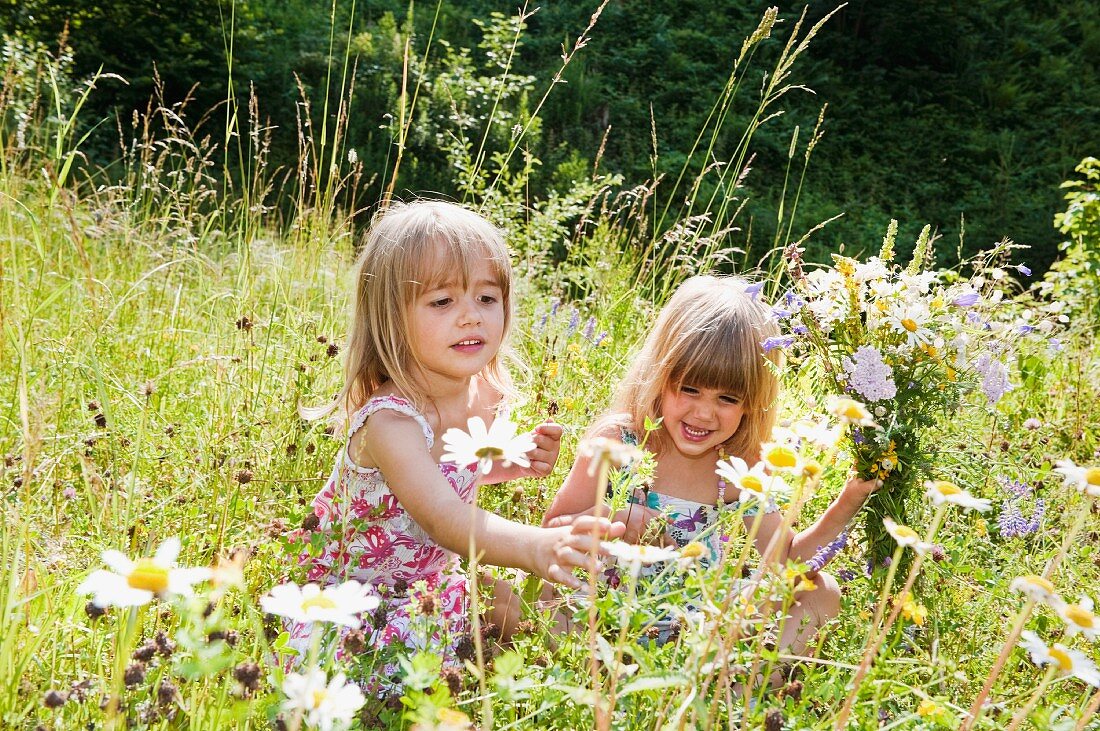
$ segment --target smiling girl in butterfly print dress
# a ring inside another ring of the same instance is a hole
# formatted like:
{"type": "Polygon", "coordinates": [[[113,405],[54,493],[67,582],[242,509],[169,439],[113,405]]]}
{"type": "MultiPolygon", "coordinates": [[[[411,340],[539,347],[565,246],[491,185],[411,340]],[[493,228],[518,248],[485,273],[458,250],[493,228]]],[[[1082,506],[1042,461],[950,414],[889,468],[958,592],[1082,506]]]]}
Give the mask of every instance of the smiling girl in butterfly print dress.
{"type": "MultiPolygon", "coordinates": [[[[680,286],[662,310],[615,394],[611,410],[590,429],[588,437],[603,437],[637,445],[647,419],[661,419],[659,429],[650,434],[643,447],[655,456],[656,466],[651,489],[632,498],[632,504],[612,517],[627,524],[626,540],[636,542],[654,533],[648,524],[659,519],[667,522],[655,541],[681,547],[697,539],[710,551],[701,558],[704,565],[715,562],[722,551],[723,539],[714,528],[723,509],[742,509],[747,529],[759,510],[758,503],[740,507],[742,495],[715,475],[716,462],[727,454],[754,465],[760,458],[761,446],[771,435],[779,386],[775,373],[782,351],[763,352],[762,341],[779,333],[770,311],[758,298],[758,287],[736,277],[695,276],[680,286]]],[[[839,535],[877,484],[852,477],[816,523],[797,534],[788,530],[776,560],[779,566],[789,559],[805,562],[839,535]]],[[[816,589],[797,594],[780,638],[780,647],[798,654],[812,637],[816,629],[838,613],[840,590],[834,578],[822,571],[813,578],[816,589]]],[[[609,513],[606,504],[593,505],[597,479],[584,456],[576,462],[545,516],[545,526],[567,526],[580,516],[609,513]]],[[[754,544],[762,555],[782,523],[776,503],[766,503],[754,544]]],[[[659,564],[642,569],[653,575],[663,569],[659,564]]]]}
{"type": "MultiPolygon", "coordinates": [[[[330,407],[312,412],[315,417],[336,409],[347,436],[328,482],[312,502],[313,515],[293,539],[304,547],[298,558],[308,580],[325,584],[354,580],[374,586],[384,598],[385,617],[366,617],[373,648],[398,643],[415,648],[433,647],[449,657],[451,644],[468,630],[467,576],[457,562],[476,551],[482,565],[514,567],[556,583],[579,587],[573,567],[595,568],[589,550],[599,553],[599,537],[621,534],[623,527],[598,517],[570,527],[541,528],[512,522],[473,505],[476,484],[549,475],[558,455],[561,427],[548,421],[530,434],[537,447],[527,455],[530,467],[496,463],[486,476],[475,465],[443,461],[445,432],[451,428],[465,429],[473,416],[491,425],[514,390],[503,360],[512,317],[512,274],[510,260],[501,232],[476,213],[446,202],[423,201],[393,205],[375,220],[357,264],[354,308],[345,355],[345,386],[330,407]],[[411,620],[429,606],[438,621],[422,628],[411,620]]],[[[488,579],[480,594],[490,600],[489,620],[506,640],[519,621],[519,600],[508,582],[488,579]]],[[[309,639],[309,626],[290,627],[292,643],[309,639]]]]}

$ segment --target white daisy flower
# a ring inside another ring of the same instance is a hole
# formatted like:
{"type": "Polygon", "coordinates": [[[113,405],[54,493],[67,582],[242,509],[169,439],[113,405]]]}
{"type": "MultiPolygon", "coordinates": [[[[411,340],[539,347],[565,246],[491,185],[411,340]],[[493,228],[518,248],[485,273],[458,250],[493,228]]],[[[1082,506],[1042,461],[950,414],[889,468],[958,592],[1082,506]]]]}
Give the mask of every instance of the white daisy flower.
{"type": "Polygon", "coordinates": [[[931,318],[931,311],[922,303],[915,303],[901,302],[887,314],[885,321],[892,329],[905,335],[907,346],[914,347],[921,345],[930,344],[933,338],[933,333],[926,327],[931,318]]]}
{"type": "Polygon", "coordinates": [[[341,672],[328,681],[324,671],[317,669],[305,674],[288,673],[283,682],[282,690],[287,697],[283,704],[283,710],[300,715],[307,726],[322,731],[347,728],[353,721],[358,710],[364,704],[365,699],[359,687],[346,681],[346,676],[341,672]]]}
{"type": "Polygon", "coordinates": [[[581,442],[578,448],[578,454],[589,459],[590,463],[588,472],[589,476],[594,475],[600,463],[606,460],[612,468],[621,469],[642,460],[644,456],[644,452],[636,446],[625,444],[616,440],[603,437],[596,437],[581,442]]]}
{"type": "Polygon", "coordinates": [[[525,468],[531,465],[525,454],[535,449],[535,444],[531,436],[527,433],[516,435],[517,425],[503,417],[496,418],[488,429],[481,417],[472,417],[467,421],[468,432],[455,428],[448,429],[441,438],[446,447],[440,461],[464,465],[477,464],[484,475],[491,471],[494,461],[501,461],[505,467],[515,464],[525,468]]]}
{"type": "Polygon", "coordinates": [[[828,411],[843,423],[864,427],[881,428],[873,419],[871,414],[863,404],[851,398],[836,396],[832,396],[827,405],[828,411]]]}
{"type": "Polygon", "coordinates": [[[1100,620],[1094,612],[1094,604],[1092,599],[1086,595],[1081,595],[1079,602],[1075,604],[1062,602],[1056,606],[1056,611],[1066,624],[1066,632],[1069,637],[1079,633],[1083,634],[1091,641],[1095,641],[1100,633],[1100,620]]]}
{"type": "Polygon", "coordinates": [[[305,623],[320,622],[330,622],[358,629],[363,622],[355,615],[374,610],[381,601],[370,586],[351,580],[339,585],[322,588],[313,582],[301,587],[293,583],[282,584],[271,589],[269,593],[260,599],[261,606],[265,612],[305,623]]]}
{"type": "Polygon", "coordinates": [[[149,603],[155,595],[164,598],[176,595],[192,595],[192,584],[208,579],[211,573],[209,568],[177,568],[176,563],[181,547],[180,538],[172,537],[165,540],[151,558],[145,557],[133,561],[117,550],[107,550],[102,553],[102,559],[112,571],[96,570],[81,583],[77,590],[80,594],[94,594],[92,601],[97,607],[118,606],[139,606],[149,603]]]}
{"type": "Polygon", "coordinates": [[[1060,473],[1064,476],[1066,486],[1073,486],[1079,491],[1091,497],[1100,498],[1100,466],[1077,466],[1071,459],[1063,459],[1056,463],[1055,471],[1060,473]]]}
{"type": "Polygon", "coordinates": [[[931,285],[937,278],[937,272],[931,271],[924,271],[916,274],[910,274],[903,272],[899,275],[899,287],[912,295],[924,295],[929,293],[931,285]]]}
{"type": "Polygon", "coordinates": [[[1094,687],[1100,687],[1100,672],[1093,661],[1080,651],[1068,649],[1064,645],[1057,643],[1049,647],[1042,641],[1034,631],[1028,630],[1023,632],[1020,644],[1030,655],[1032,660],[1039,666],[1048,665],[1056,665],[1060,675],[1071,675],[1094,687]]]}
{"type": "Polygon", "coordinates": [[[761,454],[762,462],[770,472],[778,472],[801,473],[803,460],[795,449],[788,444],[776,442],[767,442],[762,445],[761,454]]]}
{"type": "Polygon", "coordinates": [[[769,475],[765,470],[763,463],[757,463],[750,469],[745,461],[737,457],[730,457],[725,460],[718,460],[716,473],[730,485],[740,489],[741,498],[749,497],[766,504],[770,498],[779,493],[786,492],[789,488],[785,481],[775,475],[769,475]]]}
{"type": "Polygon", "coordinates": [[[790,429],[799,437],[824,450],[833,449],[841,437],[841,428],[839,424],[831,424],[825,419],[816,422],[808,419],[802,419],[791,424],[790,429]]]}
{"type": "Polygon", "coordinates": [[[678,558],[680,553],[675,549],[645,544],[632,544],[621,541],[607,541],[601,543],[601,547],[610,555],[621,561],[646,565],[678,558]]]}
{"type": "Polygon", "coordinates": [[[1015,578],[1010,585],[1011,589],[1022,593],[1031,599],[1049,604],[1060,603],[1060,599],[1053,584],[1049,580],[1037,575],[1025,575],[1015,578]]]}
{"type": "Polygon", "coordinates": [[[919,535],[912,528],[897,523],[888,516],[883,519],[883,525],[899,545],[903,547],[910,547],[919,554],[923,554],[932,549],[934,544],[921,540],[919,535]]]}
{"type": "Polygon", "coordinates": [[[946,503],[959,506],[965,510],[973,509],[982,512],[991,509],[991,500],[976,498],[966,491],[947,481],[941,480],[925,481],[926,496],[930,498],[936,506],[946,503]]]}
{"type": "Polygon", "coordinates": [[[601,542],[601,548],[608,554],[627,566],[631,576],[636,577],[640,572],[642,566],[679,558],[680,554],[674,549],[645,544],[632,544],[621,541],[601,542]]]}

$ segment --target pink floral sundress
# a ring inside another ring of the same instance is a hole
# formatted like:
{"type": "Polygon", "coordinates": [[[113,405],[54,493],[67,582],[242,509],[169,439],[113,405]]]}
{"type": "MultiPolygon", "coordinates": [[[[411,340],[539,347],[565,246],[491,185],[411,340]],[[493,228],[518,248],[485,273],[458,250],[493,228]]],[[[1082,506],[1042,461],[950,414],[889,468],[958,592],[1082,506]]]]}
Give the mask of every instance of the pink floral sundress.
{"type": "MultiPolygon", "coordinates": [[[[311,503],[319,522],[314,530],[302,536],[307,544],[319,532],[327,542],[316,556],[307,551],[299,555],[299,565],[306,569],[307,580],[323,584],[339,583],[351,579],[374,586],[382,597],[385,616],[364,617],[364,630],[370,632],[370,644],[377,649],[398,641],[411,649],[437,648],[448,654],[449,645],[467,631],[468,601],[467,576],[459,570],[458,555],[435,543],[401,506],[378,469],[355,465],[348,452],[348,442],[372,414],[385,408],[412,417],[421,427],[429,449],[434,445],[434,433],[423,415],[407,400],[393,396],[372,397],[350,420],[346,443],[338,455],[329,480],[311,503]]],[[[476,465],[461,466],[450,463],[439,463],[440,472],[457,495],[467,504],[471,501],[477,476],[476,465]]],[[[294,646],[308,640],[310,627],[295,625],[288,628],[294,646]]]]}

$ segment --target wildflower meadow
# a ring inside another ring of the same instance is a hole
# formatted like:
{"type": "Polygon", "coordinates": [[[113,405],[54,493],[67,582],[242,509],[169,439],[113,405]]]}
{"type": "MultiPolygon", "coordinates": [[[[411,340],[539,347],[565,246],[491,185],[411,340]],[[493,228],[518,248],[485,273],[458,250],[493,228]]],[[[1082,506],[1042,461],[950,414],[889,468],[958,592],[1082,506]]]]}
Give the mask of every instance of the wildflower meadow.
{"type": "MultiPolygon", "coordinates": [[[[1065,243],[1049,271],[1032,272],[1024,243],[982,240],[968,257],[910,210],[868,240],[835,242],[827,222],[793,230],[803,176],[824,128],[794,134],[787,156],[791,182],[774,212],[776,240],[747,253],[730,236],[750,226],[744,210],[757,130],[780,112],[824,20],[779,23],[770,8],[731,52],[731,74],[693,148],[681,150],[683,173],[631,187],[596,164],[544,197],[530,197],[525,183],[539,163],[526,147],[562,78],[518,80],[506,61],[476,92],[500,103],[476,105],[417,75],[414,57],[392,111],[394,151],[387,170],[366,170],[348,133],[347,100],[356,87],[352,63],[331,78],[332,94],[298,101],[298,158],[289,165],[270,161],[262,102],[245,94],[204,115],[154,99],[145,110],[110,121],[120,136],[115,164],[100,171],[85,165],[82,107],[106,79],[72,77],[65,55],[9,38],[0,99],[0,389],[9,396],[0,408],[0,727],[15,729],[1060,729],[1100,729],[1100,416],[1100,299],[1100,161],[1085,157],[1064,183],[1064,205],[1048,215],[1065,243]],[[538,525],[578,453],[587,454],[617,508],[653,471],[645,453],[633,446],[584,439],[659,309],[680,282],[699,273],[741,273],[782,329],[760,349],[783,352],[778,425],[756,463],[716,458],[715,472],[745,498],[720,519],[721,553],[704,570],[699,542],[680,548],[607,542],[616,581],[588,573],[547,601],[540,581],[463,556],[463,571],[517,579],[523,620],[507,645],[475,611],[467,632],[450,633],[437,586],[395,587],[409,607],[407,630],[447,650],[372,643],[394,594],[352,581],[325,584],[298,566],[330,541],[310,506],[343,443],[339,427],[308,415],[340,390],[351,293],[350,273],[371,211],[349,203],[373,175],[389,181],[373,209],[415,194],[398,186],[406,139],[434,138],[454,177],[440,196],[477,210],[506,232],[517,280],[513,371],[522,396],[505,416],[442,435],[448,460],[489,471],[497,461],[524,464],[533,445],[525,432],[550,417],[564,428],[560,457],[550,477],[481,486],[478,503],[511,520],[538,525]],[[807,562],[778,565],[754,546],[751,506],[776,504],[788,529],[816,521],[852,472],[883,483],[842,535],[807,562]],[[815,584],[826,570],[841,584],[841,609],[801,654],[787,654],[776,643],[795,593],[815,584]],[[428,102],[453,108],[452,127],[429,129],[418,111],[428,102]],[[724,111],[734,104],[750,110],[739,128],[724,111]],[[758,63],[762,43],[775,49],[774,63],[758,63]]],[[[486,32],[485,50],[507,60],[522,36],[523,23],[502,15],[486,32]]],[[[599,27],[599,12],[563,46],[562,70],[576,62],[599,27]]]]}

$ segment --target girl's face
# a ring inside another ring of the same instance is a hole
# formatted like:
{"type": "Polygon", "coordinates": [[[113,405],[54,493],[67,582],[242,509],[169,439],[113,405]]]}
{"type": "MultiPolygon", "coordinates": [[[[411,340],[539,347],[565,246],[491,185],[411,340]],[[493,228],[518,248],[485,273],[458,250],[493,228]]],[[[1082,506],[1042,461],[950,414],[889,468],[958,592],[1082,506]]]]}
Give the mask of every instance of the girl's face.
{"type": "Polygon", "coordinates": [[[503,293],[488,262],[482,261],[471,267],[466,288],[458,276],[419,293],[410,308],[409,317],[411,329],[410,344],[430,389],[431,381],[467,379],[481,372],[500,349],[504,333],[505,314],[503,293]]]}
{"type": "Polygon", "coordinates": [[[739,426],[744,413],[744,408],[739,396],[717,389],[698,387],[685,383],[680,385],[667,384],[662,393],[661,409],[665,433],[674,448],[684,456],[690,458],[717,457],[714,453],[718,446],[730,439],[739,426]]]}

